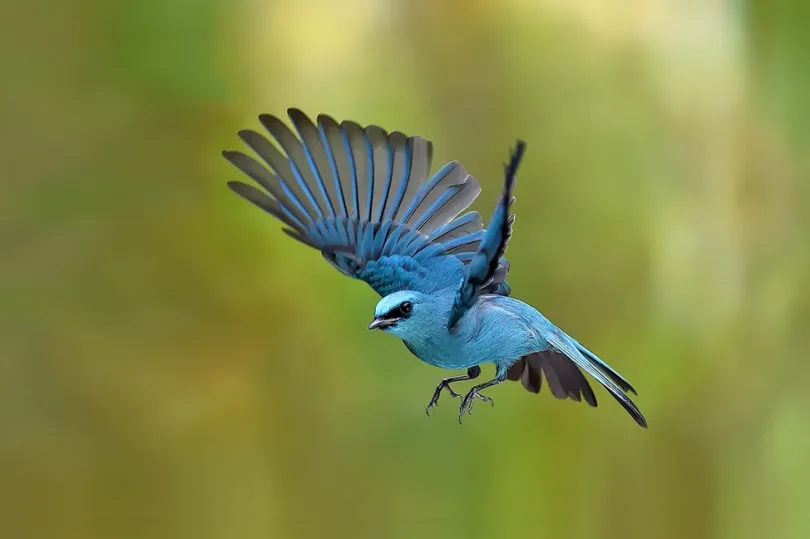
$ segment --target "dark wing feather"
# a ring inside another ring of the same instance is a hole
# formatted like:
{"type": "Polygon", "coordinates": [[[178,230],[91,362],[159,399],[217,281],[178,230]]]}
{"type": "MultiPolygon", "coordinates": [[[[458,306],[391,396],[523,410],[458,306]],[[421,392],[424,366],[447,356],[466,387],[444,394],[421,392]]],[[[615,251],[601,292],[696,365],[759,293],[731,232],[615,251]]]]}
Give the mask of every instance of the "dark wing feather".
{"type": "Polygon", "coordinates": [[[490,221],[489,226],[467,268],[466,275],[459,288],[448,321],[448,327],[452,329],[468,309],[474,305],[478,297],[492,287],[495,278],[498,277],[502,280],[509,266],[499,274],[500,262],[512,233],[515,216],[509,214],[509,209],[514,199],[512,195],[517,170],[525,149],[525,143],[519,140],[509,162],[505,167],[505,182],[503,194],[490,221]]]}

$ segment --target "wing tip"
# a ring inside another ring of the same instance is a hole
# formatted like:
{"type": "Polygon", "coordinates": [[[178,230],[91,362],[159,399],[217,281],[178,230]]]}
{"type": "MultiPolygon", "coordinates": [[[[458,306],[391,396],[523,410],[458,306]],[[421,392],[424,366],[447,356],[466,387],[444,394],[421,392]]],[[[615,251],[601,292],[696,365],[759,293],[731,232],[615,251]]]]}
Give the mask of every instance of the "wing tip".
{"type": "Polygon", "coordinates": [[[330,125],[339,126],[339,122],[336,121],[334,117],[328,114],[324,113],[317,114],[316,120],[319,126],[330,125]]]}
{"type": "Polygon", "coordinates": [[[378,125],[374,124],[369,125],[365,126],[364,130],[367,134],[371,134],[382,137],[387,139],[389,134],[385,129],[378,125]]]}
{"type": "Polygon", "coordinates": [[[296,117],[301,117],[308,118],[308,117],[302,110],[297,107],[288,107],[286,111],[289,118],[292,120],[296,117]]]}
{"type": "Polygon", "coordinates": [[[242,182],[234,180],[231,180],[226,182],[226,186],[232,191],[238,194],[239,194],[239,190],[245,188],[241,186],[245,186],[249,185],[242,182]]]}
{"type": "MultiPolygon", "coordinates": [[[[275,115],[268,113],[262,113],[258,115],[259,122],[270,132],[275,135],[274,129],[278,129],[279,127],[283,127],[284,129],[288,129],[284,123],[282,119],[275,115]]],[[[243,130],[246,131],[252,131],[250,130],[243,130]]]]}
{"type": "Polygon", "coordinates": [[[342,128],[349,127],[353,129],[357,129],[361,131],[363,131],[363,127],[357,122],[352,120],[343,120],[338,124],[342,128]]]}
{"type": "Polygon", "coordinates": [[[237,131],[237,135],[241,140],[247,144],[252,147],[252,142],[259,138],[267,140],[263,135],[252,129],[245,128],[237,131]]]}
{"type": "Polygon", "coordinates": [[[522,139],[518,139],[515,148],[512,150],[509,163],[505,165],[506,185],[506,190],[511,197],[511,189],[515,181],[516,174],[526,149],[526,144],[522,139]]]}

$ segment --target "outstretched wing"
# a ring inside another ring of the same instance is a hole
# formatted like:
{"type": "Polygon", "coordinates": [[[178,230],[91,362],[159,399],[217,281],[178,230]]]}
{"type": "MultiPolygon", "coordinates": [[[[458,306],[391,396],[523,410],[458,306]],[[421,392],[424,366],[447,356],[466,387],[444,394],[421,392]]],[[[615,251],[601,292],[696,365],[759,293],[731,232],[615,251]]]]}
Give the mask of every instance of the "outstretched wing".
{"type": "MultiPolygon", "coordinates": [[[[457,284],[485,236],[482,220],[477,211],[462,214],[479,194],[480,185],[457,161],[449,162],[428,179],[432,158],[432,144],[428,140],[396,131],[389,133],[374,125],[363,127],[352,121],[337,122],[327,115],[319,115],[315,124],[298,109],[288,109],[295,133],[277,117],[264,114],[258,118],[282,150],[259,133],[251,130],[240,131],[239,136],[268,166],[239,151],[224,151],[222,155],[264,190],[236,181],[227,183],[234,192],[277,218],[286,226],[282,229],[293,238],[320,251],[331,264],[344,274],[365,281],[382,296],[398,290],[408,289],[430,292],[457,284]]],[[[501,278],[493,280],[490,287],[494,293],[509,294],[508,284],[501,278]]],[[[506,261],[500,262],[502,276],[506,276],[506,261]]]]}
{"type": "Polygon", "coordinates": [[[466,270],[466,274],[457,292],[448,322],[448,328],[452,329],[468,309],[472,307],[480,295],[487,292],[494,281],[504,279],[508,266],[501,265],[499,261],[503,255],[512,233],[512,228],[515,218],[514,214],[509,214],[509,209],[514,200],[512,193],[515,181],[515,175],[525,149],[525,143],[519,140],[509,162],[505,167],[505,184],[503,193],[481,242],[466,270]]]}

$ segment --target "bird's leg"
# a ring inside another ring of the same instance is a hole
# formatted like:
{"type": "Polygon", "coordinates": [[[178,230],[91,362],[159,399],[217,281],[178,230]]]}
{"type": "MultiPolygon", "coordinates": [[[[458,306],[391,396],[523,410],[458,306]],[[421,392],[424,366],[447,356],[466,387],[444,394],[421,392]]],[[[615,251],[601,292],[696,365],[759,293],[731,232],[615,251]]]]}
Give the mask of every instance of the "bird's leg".
{"type": "Polygon", "coordinates": [[[494,406],[494,401],[490,398],[479,393],[484,389],[504,382],[506,376],[506,372],[503,373],[500,373],[493,379],[484,383],[472,387],[462,401],[459,412],[459,420],[460,424],[465,413],[471,414],[473,403],[476,398],[489,403],[494,406]]]}
{"type": "Polygon", "coordinates": [[[451,383],[459,381],[470,380],[477,378],[481,371],[480,367],[475,366],[468,369],[466,374],[442,379],[435,389],[433,396],[426,408],[426,414],[430,416],[430,409],[438,405],[438,401],[442,390],[445,389],[455,398],[461,399],[463,397],[454,391],[450,386],[451,383]]]}

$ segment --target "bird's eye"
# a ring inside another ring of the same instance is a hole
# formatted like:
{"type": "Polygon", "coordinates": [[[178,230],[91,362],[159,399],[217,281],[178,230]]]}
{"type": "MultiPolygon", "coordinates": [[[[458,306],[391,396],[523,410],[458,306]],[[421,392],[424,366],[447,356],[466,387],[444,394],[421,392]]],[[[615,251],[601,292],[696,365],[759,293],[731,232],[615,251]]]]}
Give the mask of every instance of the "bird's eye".
{"type": "Polygon", "coordinates": [[[413,309],[412,303],[408,301],[404,302],[400,305],[399,309],[403,316],[408,316],[412,311],[412,307],[413,309]]]}

